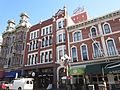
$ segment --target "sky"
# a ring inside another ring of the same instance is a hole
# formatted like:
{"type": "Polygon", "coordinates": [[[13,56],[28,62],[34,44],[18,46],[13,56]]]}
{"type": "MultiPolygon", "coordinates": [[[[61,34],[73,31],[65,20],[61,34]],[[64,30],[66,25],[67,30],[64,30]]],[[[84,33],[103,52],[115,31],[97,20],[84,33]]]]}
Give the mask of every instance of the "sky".
{"type": "Polygon", "coordinates": [[[98,17],[117,10],[120,10],[120,0],[0,0],[0,37],[5,30],[7,25],[7,21],[11,19],[14,19],[17,25],[20,19],[20,15],[22,12],[26,12],[29,16],[29,22],[33,25],[38,23],[42,20],[43,21],[48,19],[52,17],[59,9],[63,9],[64,6],[66,6],[69,14],[71,16],[73,15],[73,11],[78,7],[83,7],[83,5],[86,11],[87,11],[90,18],[93,18],[98,17]]]}

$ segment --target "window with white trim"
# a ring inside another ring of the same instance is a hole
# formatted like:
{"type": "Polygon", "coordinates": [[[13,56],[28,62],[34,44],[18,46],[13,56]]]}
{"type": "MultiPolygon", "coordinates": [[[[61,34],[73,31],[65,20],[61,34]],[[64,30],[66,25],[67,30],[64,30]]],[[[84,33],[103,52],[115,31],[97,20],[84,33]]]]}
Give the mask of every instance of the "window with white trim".
{"type": "Polygon", "coordinates": [[[87,49],[87,45],[83,45],[81,46],[82,56],[82,60],[88,60],[88,54],[87,49]]]}
{"type": "Polygon", "coordinates": [[[49,25],[44,27],[43,26],[41,36],[46,35],[52,33],[52,25],[49,25]]]}
{"type": "Polygon", "coordinates": [[[52,51],[49,51],[49,60],[51,63],[52,59],[52,51]]]}
{"type": "Polygon", "coordinates": [[[58,33],[57,36],[57,43],[65,42],[66,40],[66,38],[65,33],[58,33]]]}
{"type": "Polygon", "coordinates": [[[48,46],[48,41],[49,43],[48,37],[46,37],[45,46],[48,46]]]}
{"type": "Polygon", "coordinates": [[[30,43],[29,47],[29,51],[35,50],[38,49],[38,43],[39,45],[37,38],[36,40],[32,40],[30,43]]]}
{"type": "Polygon", "coordinates": [[[62,46],[58,46],[57,49],[57,54],[56,52],[57,56],[57,62],[60,62],[62,56],[66,54],[66,46],[64,45],[60,45],[62,46]]]}
{"type": "Polygon", "coordinates": [[[96,37],[97,35],[97,31],[95,27],[92,27],[90,31],[91,33],[91,37],[96,37]]]}
{"type": "Polygon", "coordinates": [[[63,50],[59,50],[59,58],[60,60],[63,55],[63,50]]]}
{"type": "Polygon", "coordinates": [[[40,57],[40,63],[47,63],[52,61],[52,50],[44,50],[46,51],[42,51],[40,55],[41,59],[40,57]]]}
{"type": "Polygon", "coordinates": [[[65,27],[65,22],[63,18],[61,20],[60,18],[57,22],[57,29],[61,29],[65,27]]]}
{"type": "Polygon", "coordinates": [[[46,46],[45,45],[45,39],[43,37],[42,42],[42,47],[46,46]]]}
{"type": "Polygon", "coordinates": [[[34,31],[30,32],[30,40],[34,39],[39,37],[39,30],[34,31]]]}
{"type": "Polygon", "coordinates": [[[45,62],[48,62],[49,57],[48,52],[45,52],[45,62]]]}
{"type": "Polygon", "coordinates": [[[47,46],[52,45],[52,36],[47,36],[43,38],[42,41],[42,47],[49,47],[47,46]]]}
{"type": "Polygon", "coordinates": [[[106,34],[111,33],[111,29],[110,24],[106,23],[104,25],[103,23],[103,28],[104,32],[103,30],[104,34],[106,34]]]}
{"type": "Polygon", "coordinates": [[[108,56],[113,56],[117,55],[117,52],[115,44],[113,40],[112,39],[108,39],[110,40],[107,40],[107,48],[108,56]]]}
{"type": "Polygon", "coordinates": [[[73,62],[77,62],[77,51],[76,47],[72,47],[72,60],[73,62]]]}
{"type": "Polygon", "coordinates": [[[52,45],[52,36],[49,36],[49,45],[52,45]]]}
{"type": "Polygon", "coordinates": [[[97,58],[102,56],[102,54],[100,44],[99,42],[94,42],[93,44],[93,48],[94,58],[97,58]]]}
{"type": "Polygon", "coordinates": [[[59,42],[62,42],[62,34],[59,34],[59,42]]]}
{"type": "Polygon", "coordinates": [[[41,56],[41,61],[39,62],[44,63],[44,53],[42,51],[41,56]]]}
{"type": "Polygon", "coordinates": [[[28,56],[28,60],[27,65],[34,65],[38,63],[38,54],[32,53],[34,54],[29,54],[28,56]]]}
{"type": "Polygon", "coordinates": [[[74,35],[74,39],[72,40],[76,41],[80,41],[82,38],[82,33],[78,31],[79,32],[75,32],[74,35]]]}

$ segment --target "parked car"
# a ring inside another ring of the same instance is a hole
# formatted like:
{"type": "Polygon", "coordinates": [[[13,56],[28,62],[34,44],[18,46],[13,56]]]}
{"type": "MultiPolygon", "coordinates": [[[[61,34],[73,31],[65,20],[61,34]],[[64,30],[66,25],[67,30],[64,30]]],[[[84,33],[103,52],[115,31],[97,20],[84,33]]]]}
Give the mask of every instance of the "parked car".
{"type": "Polygon", "coordinates": [[[0,81],[0,90],[8,90],[8,81],[0,81]]]}
{"type": "Polygon", "coordinates": [[[13,90],[33,90],[33,78],[18,78],[16,79],[11,81],[9,85],[8,83],[8,89],[13,90]]]}

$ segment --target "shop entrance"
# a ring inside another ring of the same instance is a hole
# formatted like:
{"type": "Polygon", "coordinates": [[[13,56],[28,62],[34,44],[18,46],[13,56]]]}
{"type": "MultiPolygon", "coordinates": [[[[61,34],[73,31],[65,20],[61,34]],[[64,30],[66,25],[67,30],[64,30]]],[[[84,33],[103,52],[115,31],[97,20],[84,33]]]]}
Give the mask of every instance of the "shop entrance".
{"type": "Polygon", "coordinates": [[[44,76],[42,75],[40,76],[39,74],[39,76],[35,78],[35,80],[34,84],[35,88],[38,88],[36,89],[41,88],[41,89],[44,88],[44,89],[47,88],[50,83],[52,84],[53,82],[53,76],[49,76],[45,75],[44,76]]]}
{"type": "Polygon", "coordinates": [[[67,77],[66,76],[66,70],[65,72],[64,68],[61,68],[59,71],[59,88],[66,88],[67,77]]]}

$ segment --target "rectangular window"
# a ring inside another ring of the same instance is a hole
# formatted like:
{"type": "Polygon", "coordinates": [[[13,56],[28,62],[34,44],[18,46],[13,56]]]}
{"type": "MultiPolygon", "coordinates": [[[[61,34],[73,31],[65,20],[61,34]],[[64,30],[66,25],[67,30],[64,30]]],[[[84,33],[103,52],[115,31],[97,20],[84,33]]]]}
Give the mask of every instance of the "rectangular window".
{"type": "Polygon", "coordinates": [[[59,42],[62,42],[62,34],[59,34],[59,42]]]}
{"type": "Polygon", "coordinates": [[[45,29],[41,30],[43,31],[43,35],[45,35],[45,29]]]}
{"type": "Polygon", "coordinates": [[[38,40],[36,40],[36,49],[38,49],[38,40]]]}
{"type": "Polygon", "coordinates": [[[63,40],[66,41],[66,36],[64,32],[63,36],[63,40]]]}
{"type": "Polygon", "coordinates": [[[58,29],[61,29],[62,28],[62,24],[60,20],[58,23],[58,29]]]}
{"type": "Polygon", "coordinates": [[[39,55],[35,54],[35,64],[37,64],[38,60],[38,56],[39,55]]]}
{"type": "Polygon", "coordinates": [[[31,65],[32,64],[34,63],[34,55],[32,55],[31,65]]]}
{"type": "Polygon", "coordinates": [[[49,62],[53,61],[52,60],[52,51],[49,51],[49,62]]]}
{"type": "Polygon", "coordinates": [[[46,29],[46,34],[48,34],[48,26],[46,29]]]}
{"type": "Polygon", "coordinates": [[[45,62],[48,62],[49,57],[48,56],[48,52],[45,52],[45,62]]]}
{"type": "Polygon", "coordinates": [[[50,26],[49,29],[49,33],[52,33],[52,26],[50,26]]]}
{"type": "Polygon", "coordinates": [[[31,38],[29,39],[33,39],[33,33],[31,33],[31,38]]]}
{"type": "Polygon", "coordinates": [[[62,55],[62,50],[59,50],[59,59],[61,59],[61,58],[63,54],[62,55]]]}
{"type": "Polygon", "coordinates": [[[36,32],[34,32],[34,38],[38,37],[36,36],[36,32]]]}
{"type": "Polygon", "coordinates": [[[52,39],[50,35],[49,40],[49,45],[53,44],[52,43],[52,39]]]}
{"type": "Polygon", "coordinates": [[[45,62],[43,61],[44,59],[44,53],[41,53],[41,63],[45,62]]]}
{"type": "Polygon", "coordinates": [[[45,45],[48,46],[48,37],[46,37],[46,41],[45,45]]]}
{"type": "Polygon", "coordinates": [[[39,31],[37,31],[37,37],[39,37],[39,31]]]}

